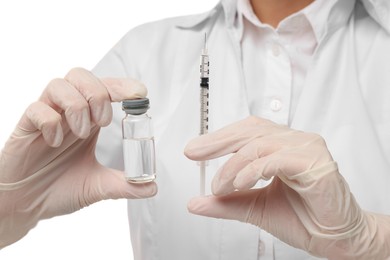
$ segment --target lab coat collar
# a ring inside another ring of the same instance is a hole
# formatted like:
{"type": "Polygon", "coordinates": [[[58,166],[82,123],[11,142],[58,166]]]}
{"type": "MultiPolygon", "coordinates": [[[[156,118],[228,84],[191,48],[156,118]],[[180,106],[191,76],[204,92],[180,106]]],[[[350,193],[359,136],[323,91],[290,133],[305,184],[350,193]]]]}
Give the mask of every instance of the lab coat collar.
{"type": "MultiPolygon", "coordinates": [[[[329,15],[334,6],[339,0],[317,0],[312,3],[301,10],[291,15],[280,22],[278,29],[285,30],[291,30],[291,32],[297,32],[301,30],[301,25],[305,24],[309,25],[306,30],[312,30],[318,44],[326,34],[328,26],[328,23],[323,21],[328,21],[329,15]],[[304,18],[307,22],[303,22],[304,18]],[[296,21],[292,21],[293,18],[296,21]]],[[[250,0],[238,0],[237,10],[240,18],[242,16],[255,25],[259,27],[265,27],[270,25],[264,25],[256,16],[251,5],[250,0]]],[[[238,19],[237,26],[236,26],[242,37],[242,30],[243,24],[242,19],[238,19]]],[[[344,16],[348,18],[349,14],[344,16]]],[[[352,11],[350,7],[348,11],[352,11]]],[[[342,10],[336,10],[340,12],[342,10]]]]}
{"type": "Polygon", "coordinates": [[[228,28],[233,27],[237,17],[237,0],[221,0],[222,5],[225,13],[225,17],[228,28]]]}
{"type": "MultiPolygon", "coordinates": [[[[328,35],[329,35],[334,31],[347,23],[353,12],[356,0],[316,0],[314,3],[291,16],[304,16],[308,22],[310,24],[318,44],[328,35]]],[[[233,21],[233,17],[226,19],[234,25],[236,35],[238,35],[238,39],[241,40],[243,33],[243,15],[236,15],[233,21]]],[[[225,10],[232,10],[232,0],[227,0],[225,6],[225,10]]],[[[235,10],[239,13],[242,11],[238,5],[244,2],[239,2],[235,10]]]]}
{"type": "Polygon", "coordinates": [[[184,17],[179,21],[181,22],[176,25],[178,28],[185,29],[192,29],[203,23],[214,16],[216,13],[222,9],[221,4],[222,3],[218,3],[212,10],[207,12],[196,15],[192,15],[184,17]]]}
{"type": "Polygon", "coordinates": [[[337,0],[337,3],[333,7],[329,15],[328,20],[328,26],[326,34],[328,34],[333,31],[339,28],[340,25],[347,22],[354,9],[356,4],[362,4],[367,12],[386,32],[390,33],[390,1],[386,0],[337,0]]]}
{"type": "MultiPolygon", "coordinates": [[[[331,14],[334,8],[334,6],[338,4],[339,0],[315,0],[314,2],[302,10],[301,12],[306,18],[310,24],[315,36],[318,44],[327,34],[329,25],[337,21],[329,20],[331,14]]],[[[342,12],[346,9],[348,13],[343,16],[347,19],[352,12],[352,8],[347,8],[337,9],[336,7],[336,12],[342,12]]],[[[341,24],[347,21],[341,21],[335,24],[341,24]]],[[[351,2],[355,2],[355,0],[348,0],[351,2]]]]}
{"type": "Polygon", "coordinates": [[[318,36],[320,37],[319,42],[324,39],[327,35],[329,35],[347,23],[351,16],[355,7],[356,1],[357,0],[337,0],[330,11],[327,20],[326,26],[324,32],[320,35],[318,36]]]}
{"type": "Polygon", "coordinates": [[[390,33],[390,1],[388,0],[360,0],[371,17],[379,24],[389,33],[390,33]]]}
{"type": "MultiPolygon", "coordinates": [[[[215,15],[218,11],[223,11],[225,15],[226,24],[228,28],[233,27],[237,22],[237,0],[222,0],[210,11],[200,15],[190,16],[179,23],[177,27],[185,29],[191,29],[196,27],[215,15]]],[[[369,15],[389,33],[390,33],[390,0],[358,0],[362,3],[369,15]]],[[[339,25],[349,19],[351,13],[355,5],[356,0],[339,0],[334,6],[328,17],[328,26],[326,32],[328,33],[338,28],[339,25]]],[[[240,31],[238,34],[241,35],[240,31]]]]}
{"type": "Polygon", "coordinates": [[[212,17],[219,11],[223,11],[225,15],[226,25],[227,23],[228,28],[232,27],[235,21],[236,16],[237,12],[237,0],[221,0],[211,11],[198,15],[188,16],[183,20],[179,22],[181,23],[176,26],[183,29],[192,29],[196,27],[212,17]]]}

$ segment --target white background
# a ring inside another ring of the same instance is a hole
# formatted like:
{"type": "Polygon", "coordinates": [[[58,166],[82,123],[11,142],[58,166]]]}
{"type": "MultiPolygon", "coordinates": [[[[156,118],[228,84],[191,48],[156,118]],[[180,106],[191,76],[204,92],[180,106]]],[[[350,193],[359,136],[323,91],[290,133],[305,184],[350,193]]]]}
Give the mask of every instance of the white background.
{"type": "MultiPolygon", "coordinates": [[[[54,78],[63,77],[71,67],[82,67],[91,69],[116,42],[130,29],[142,23],[168,17],[204,12],[210,9],[216,4],[217,0],[110,0],[34,0],[14,0],[10,1],[0,0],[0,144],[1,148],[29,103],[36,100],[49,81],[54,78]]],[[[24,238],[18,242],[0,251],[0,260],[38,259],[42,260],[83,259],[133,259],[129,235],[125,200],[101,202],[70,215],[43,221],[24,238]]]]}

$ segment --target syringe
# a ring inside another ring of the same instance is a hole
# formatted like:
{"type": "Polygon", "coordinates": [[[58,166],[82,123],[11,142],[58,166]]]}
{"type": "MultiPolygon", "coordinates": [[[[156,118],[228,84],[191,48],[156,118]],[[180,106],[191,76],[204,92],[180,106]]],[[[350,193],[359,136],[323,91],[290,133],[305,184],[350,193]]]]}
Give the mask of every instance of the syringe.
{"type": "MultiPolygon", "coordinates": [[[[200,61],[200,135],[207,134],[208,130],[208,124],[209,102],[209,58],[207,50],[207,36],[205,32],[204,47],[201,54],[200,61]]],[[[206,161],[200,161],[200,194],[205,196],[206,170],[206,161]]]]}

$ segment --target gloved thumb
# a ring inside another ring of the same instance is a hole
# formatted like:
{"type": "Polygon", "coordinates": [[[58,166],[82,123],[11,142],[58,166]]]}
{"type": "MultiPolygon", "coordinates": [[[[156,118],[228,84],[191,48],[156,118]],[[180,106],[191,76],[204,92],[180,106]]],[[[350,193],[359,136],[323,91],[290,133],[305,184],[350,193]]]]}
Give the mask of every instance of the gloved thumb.
{"type": "Polygon", "coordinates": [[[235,192],[222,196],[212,196],[214,195],[197,197],[190,200],[187,206],[189,212],[199,215],[216,218],[237,220],[242,222],[246,222],[258,225],[260,225],[258,217],[253,215],[253,213],[255,207],[257,212],[262,210],[262,205],[264,205],[264,201],[263,190],[250,190],[235,192]]]}
{"type": "Polygon", "coordinates": [[[123,198],[130,199],[136,199],[152,197],[157,193],[157,186],[155,182],[143,183],[135,184],[127,182],[124,177],[124,173],[115,169],[107,168],[101,165],[98,165],[94,173],[89,175],[90,179],[86,182],[79,200],[81,204],[80,208],[87,206],[102,200],[113,199],[119,199],[123,198]]]}
{"type": "Polygon", "coordinates": [[[310,240],[310,236],[307,232],[289,204],[288,201],[282,198],[284,192],[278,192],[283,189],[280,185],[280,180],[272,183],[275,189],[270,189],[269,186],[263,188],[246,190],[236,191],[227,195],[219,196],[195,197],[188,204],[188,209],[191,213],[204,216],[216,218],[236,220],[255,225],[272,234],[282,240],[295,247],[303,248],[307,248],[306,242],[310,240]]]}

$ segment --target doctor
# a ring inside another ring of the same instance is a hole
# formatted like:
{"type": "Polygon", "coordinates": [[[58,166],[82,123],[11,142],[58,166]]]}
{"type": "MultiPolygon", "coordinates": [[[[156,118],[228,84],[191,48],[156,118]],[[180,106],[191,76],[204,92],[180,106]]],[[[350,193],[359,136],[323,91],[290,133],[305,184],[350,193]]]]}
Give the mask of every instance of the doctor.
{"type": "Polygon", "coordinates": [[[174,18],[141,26],[132,30],[101,60],[92,73],[80,68],[73,69],[62,79],[52,80],[38,101],[30,105],[1,153],[0,164],[0,247],[6,246],[22,238],[39,220],[73,212],[100,200],[114,198],[129,198],[128,213],[135,259],[315,259],[319,257],[334,259],[385,259],[390,257],[390,194],[387,187],[390,182],[390,87],[390,52],[386,51],[390,43],[390,4],[385,0],[321,0],[271,1],[223,0],[213,10],[202,15],[174,18]],[[155,131],[158,176],[155,183],[136,185],[125,183],[121,171],[123,163],[120,124],[123,114],[117,101],[145,96],[148,89],[155,131]],[[188,142],[198,134],[199,90],[199,57],[206,31],[210,56],[210,130],[211,134],[188,142]],[[184,148],[186,156],[195,160],[210,160],[207,170],[214,196],[191,199],[198,194],[198,165],[183,155],[184,148]],[[187,212],[187,204],[190,212],[217,218],[205,218],[187,212]]]}

